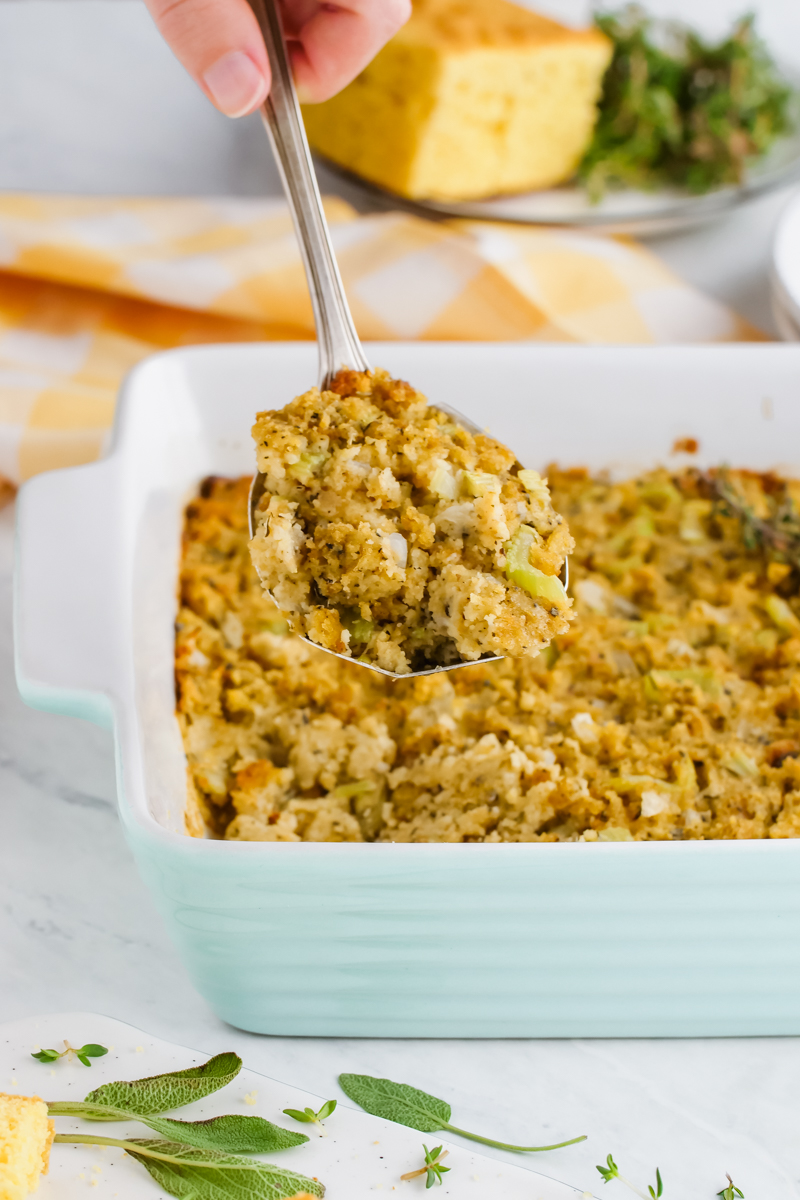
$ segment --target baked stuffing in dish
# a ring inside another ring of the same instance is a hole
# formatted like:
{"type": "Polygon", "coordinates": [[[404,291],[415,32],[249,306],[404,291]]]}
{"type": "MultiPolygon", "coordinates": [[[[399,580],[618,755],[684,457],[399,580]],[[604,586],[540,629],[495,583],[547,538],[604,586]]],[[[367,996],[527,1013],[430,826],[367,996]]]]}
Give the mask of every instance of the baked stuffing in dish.
{"type": "Polygon", "coordinates": [[[578,544],[570,566],[578,619],[536,658],[511,658],[413,680],[390,681],[322,652],[295,636],[261,590],[248,554],[247,480],[210,479],[187,509],[176,647],[179,716],[189,764],[189,832],[245,840],[471,842],[800,837],[800,605],[797,549],[800,482],[746,472],[656,471],[618,484],[580,471],[549,471],[554,506],[568,519],[578,544]]]}
{"type": "Polygon", "coordinates": [[[381,371],[342,371],[336,376],[329,391],[310,390],[279,411],[259,413],[254,428],[258,467],[265,477],[265,490],[258,507],[251,554],[261,580],[297,631],[325,648],[398,674],[492,655],[536,655],[570,624],[572,606],[558,577],[573,544],[567,526],[552,505],[547,484],[536,471],[522,469],[511,451],[486,434],[472,434],[409,385],[381,371]]]}

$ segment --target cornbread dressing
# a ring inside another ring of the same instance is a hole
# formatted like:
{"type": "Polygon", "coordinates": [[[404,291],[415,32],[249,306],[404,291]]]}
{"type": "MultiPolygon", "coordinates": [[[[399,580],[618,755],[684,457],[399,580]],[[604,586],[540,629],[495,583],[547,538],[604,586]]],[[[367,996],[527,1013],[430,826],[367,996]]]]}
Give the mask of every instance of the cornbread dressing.
{"type": "MultiPolygon", "coordinates": [[[[538,841],[792,837],[800,835],[800,617],[796,569],[750,538],[739,519],[713,498],[706,477],[689,470],[673,475],[663,469],[619,484],[593,478],[584,471],[549,471],[554,504],[568,517],[578,543],[570,568],[579,619],[536,659],[507,659],[421,679],[391,682],[318,650],[288,633],[287,623],[264,596],[248,556],[247,480],[210,479],[187,509],[176,649],[178,712],[189,764],[188,831],[254,841],[538,841]]],[[[800,482],[731,471],[729,478],[755,514],[766,517],[781,503],[800,501],[800,482]]]]}
{"type": "Polygon", "coordinates": [[[558,576],[573,544],[566,524],[552,506],[546,480],[520,467],[511,451],[487,435],[469,432],[413,388],[381,371],[359,372],[341,370],[325,393],[313,388],[279,411],[259,413],[253,432],[265,489],[256,510],[251,553],[260,578],[297,631],[325,648],[399,674],[491,655],[535,655],[569,627],[572,607],[558,576]]]}
{"type": "Polygon", "coordinates": [[[37,1189],[42,1175],[48,1172],[50,1150],[54,1135],[54,1122],[49,1119],[47,1104],[39,1098],[0,1093],[0,1200],[22,1200],[37,1189]]]}
{"type": "Polygon", "coordinates": [[[411,19],[350,85],[327,102],[303,107],[310,144],[338,165],[405,197],[461,200],[552,186],[573,174],[590,140],[595,123],[603,76],[612,54],[611,42],[596,29],[573,30],[505,0],[415,0],[411,19]]]}

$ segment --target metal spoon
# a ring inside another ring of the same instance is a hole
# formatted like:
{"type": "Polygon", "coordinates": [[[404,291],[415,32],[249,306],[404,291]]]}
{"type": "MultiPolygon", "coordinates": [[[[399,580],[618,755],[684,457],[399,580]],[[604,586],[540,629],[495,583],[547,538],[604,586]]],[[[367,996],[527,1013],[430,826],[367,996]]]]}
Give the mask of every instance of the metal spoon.
{"type": "MultiPolygon", "coordinates": [[[[321,391],[329,386],[336,373],[344,367],[366,372],[370,368],[353,323],[331,241],[297,98],[276,0],[249,0],[264,38],[272,74],[272,86],[261,111],[277,162],[300,246],[313,308],[319,355],[318,380],[321,391]]],[[[496,660],[504,656],[487,655],[476,661],[463,661],[398,675],[371,663],[336,653],[304,637],[310,645],[394,679],[406,679],[496,660]]],[[[265,476],[259,472],[254,477],[249,496],[249,526],[251,538],[255,532],[255,513],[265,487],[265,476]]],[[[445,404],[436,406],[473,434],[484,432],[473,422],[445,404]]]]}

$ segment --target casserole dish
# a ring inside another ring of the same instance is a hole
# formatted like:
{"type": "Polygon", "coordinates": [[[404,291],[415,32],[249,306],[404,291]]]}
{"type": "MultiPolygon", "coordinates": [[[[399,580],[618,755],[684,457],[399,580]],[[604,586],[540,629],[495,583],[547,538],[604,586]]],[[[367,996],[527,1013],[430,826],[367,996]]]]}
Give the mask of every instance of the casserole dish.
{"type": "MultiPolygon", "coordinates": [[[[119,804],[125,835],[197,988],[225,1021],[251,1031],[286,1035],[479,1037],[751,1035],[800,1033],[800,840],[477,844],[247,843],[192,839],[184,835],[185,761],[174,714],[173,627],[183,506],[207,474],[239,475],[253,468],[250,428],[256,409],[281,406],[315,377],[315,346],[295,343],[191,348],[156,356],[135,369],[122,391],[111,453],[100,463],[39,476],[24,486],[19,499],[15,622],[18,684],[28,704],[112,725],[117,741],[119,804]]],[[[370,358],[481,423],[515,450],[523,464],[543,469],[549,459],[627,474],[668,462],[675,439],[698,439],[697,465],[733,464],[800,474],[800,347],[777,345],[668,348],[606,348],[394,343],[370,347],[370,358]]]]}

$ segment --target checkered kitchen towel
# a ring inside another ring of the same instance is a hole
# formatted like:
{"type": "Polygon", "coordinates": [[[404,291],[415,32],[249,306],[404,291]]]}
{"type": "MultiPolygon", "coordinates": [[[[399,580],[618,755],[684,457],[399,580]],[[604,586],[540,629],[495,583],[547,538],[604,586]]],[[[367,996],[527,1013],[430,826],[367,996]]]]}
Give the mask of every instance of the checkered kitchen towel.
{"type": "MultiPolygon", "coordinates": [[[[289,215],[283,201],[238,199],[114,199],[0,194],[0,478],[17,483],[44,469],[90,461],[102,453],[111,425],[117,388],[127,369],[152,351],[199,342],[312,339],[312,313],[289,215]]],[[[400,213],[361,216],[335,198],[325,204],[357,330],[364,339],[451,339],[602,343],[702,342],[761,339],[761,335],[730,311],[681,282],[651,253],[630,240],[563,231],[466,222],[436,223],[400,213]]]]}

